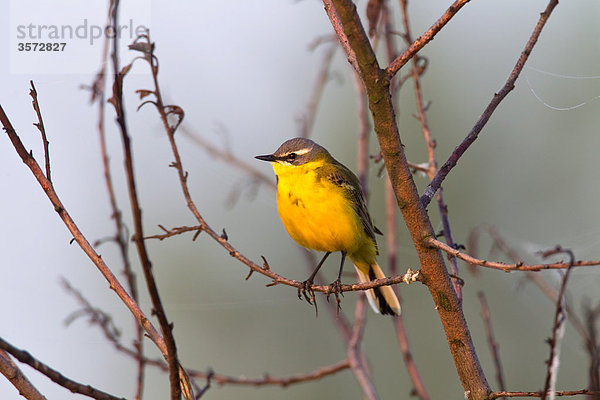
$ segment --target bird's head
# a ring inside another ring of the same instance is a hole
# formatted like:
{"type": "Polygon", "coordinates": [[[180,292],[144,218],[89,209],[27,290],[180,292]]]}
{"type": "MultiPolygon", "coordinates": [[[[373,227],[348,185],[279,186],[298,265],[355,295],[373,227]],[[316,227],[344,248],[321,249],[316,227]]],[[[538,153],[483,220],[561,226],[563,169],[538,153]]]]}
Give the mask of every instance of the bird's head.
{"type": "Polygon", "coordinates": [[[257,159],[270,162],[274,165],[279,164],[283,166],[300,166],[312,162],[320,161],[331,157],[327,150],[313,141],[309,139],[299,137],[288,140],[281,145],[274,153],[266,155],[261,155],[254,157],[257,159]]]}

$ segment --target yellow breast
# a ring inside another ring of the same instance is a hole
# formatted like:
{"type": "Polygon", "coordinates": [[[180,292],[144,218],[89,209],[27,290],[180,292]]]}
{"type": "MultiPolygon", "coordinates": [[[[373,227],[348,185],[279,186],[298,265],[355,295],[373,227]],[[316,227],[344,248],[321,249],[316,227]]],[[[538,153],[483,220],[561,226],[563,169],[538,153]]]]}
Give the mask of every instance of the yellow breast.
{"type": "Polygon", "coordinates": [[[351,254],[356,251],[367,238],[360,220],[350,200],[346,196],[343,189],[333,183],[326,178],[317,176],[314,169],[320,165],[318,161],[297,166],[277,164],[272,164],[278,178],[277,191],[277,205],[279,214],[283,224],[290,236],[299,244],[305,247],[320,251],[345,251],[351,254]]]}

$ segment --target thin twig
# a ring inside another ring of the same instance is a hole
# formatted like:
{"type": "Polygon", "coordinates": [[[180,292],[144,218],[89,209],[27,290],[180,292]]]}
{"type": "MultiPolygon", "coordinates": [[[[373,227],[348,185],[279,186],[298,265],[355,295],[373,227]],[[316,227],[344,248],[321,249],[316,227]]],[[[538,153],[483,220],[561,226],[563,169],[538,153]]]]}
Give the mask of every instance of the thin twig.
{"type": "MultiPolygon", "coordinates": [[[[428,167],[427,174],[430,180],[434,178],[437,171],[437,162],[435,156],[436,141],[432,137],[427,118],[425,102],[424,103],[421,87],[420,76],[424,71],[424,67],[419,64],[420,58],[417,56],[412,58],[412,64],[411,73],[414,87],[415,101],[418,113],[418,117],[425,142],[428,156],[428,167]]],[[[444,236],[448,245],[454,248],[454,242],[448,215],[448,208],[444,200],[442,192],[442,187],[437,192],[437,200],[439,212],[442,223],[444,236]]],[[[408,43],[412,43],[412,37],[409,20],[407,6],[407,0],[400,0],[400,5],[402,12],[402,16],[404,27],[404,38],[408,43]]],[[[450,271],[455,277],[459,276],[458,264],[455,256],[449,255],[450,271]]],[[[462,301],[462,287],[456,277],[452,280],[454,289],[458,297],[459,301],[462,301]]]]}
{"type": "MultiPolygon", "coordinates": [[[[321,367],[313,371],[301,374],[280,377],[276,377],[266,374],[260,378],[237,377],[216,373],[213,371],[206,372],[192,369],[185,369],[190,377],[201,379],[208,379],[221,385],[230,384],[237,385],[260,386],[279,386],[286,387],[290,385],[319,379],[346,369],[350,368],[349,361],[346,359],[328,366],[321,367]]],[[[126,347],[120,342],[120,338],[108,324],[104,323],[105,313],[92,306],[82,293],[71,287],[65,279],[63,283],[71,293],[72,292],[84,308],[85,312],[90,318],[92,323],[100,328],[105,336],[114,346],[116,350],[139,362],[139,356],[137,348],[133,349],[126,347]]],[[[164,360],[143,357],[142,361],[144,365],[148,365],[156,367],[164,371],[168,371],[168,366],[164,360]]],[[[348,337],[352,334],[350,331],[348,337]]]]}
{"type": "Polygon", "coordinates": [[[499,347],[495,339],[491,324],[490,311],[484,294],[481,290],[478,294],[481,306],[481,315],[483,320],[488,343],[494,364],[498,386],[501,391],[505,391],[506,388],[502,366],[500,358],[499,347]]]}
{"type": "MultiPolygon", "coordinates": [[[[584,310],[586,318],[586,325],[589,340],[586,341],[586,346],[590,359],[589,374],[588,372],[589,380],[588,389],[600,392],[600,343],[598,336],[596,324],[600,316],[600,303],[593,308],[586,306],[584,310]]],[[[588,399],[589,400],[600,400],[600,394],[599,394],[588,399]]]]}
{"type": "Polygon", "coordinates": [[[170,237],[182,234],[188,232],[196,232],[195,238],[198,233],[202,232],[202,226],[197,226],[187,227],[189,226],[176,227],[169,229],[163,228],[165,227],[159,224],[159,228],[166,232],[163,234],[158,234],[147,236],[146,235],[145,239],[154,239],[163,240],[170,237]]]}
{"type": "Polygon", "coordinates": [[[45,166],[46,176],[49,182],[52,182],[51,177],[50,161],[49,146],[49,142],[47,138],[45,129],[37,96],[37,92],[34,85],[33,80],[30,80],[31,89],[30,90],[30,95],[32,98],[32,104],[35,111],[37,115],[38,122],[33,125],[37,127],[41,134],[43,145],[44,150],[45,166]]]}
{"type": "MultiPolygon", "coordinates": [[[[504,391],[499,391],[497,392],[493,392],[489,394],[489,399],[495,399],[503,397],[542,397],[546,395],[541,391],[530,392],[504,391]]],[[[553,394],[558,397],[565,396],[588,395],[596,395],[600,394],[600,392],[596,392],[585,389],[580,390],[562,391],[557,391],[553,394]]]]}
{"type": "MultiPolygon", "coordinates": [[[[305,373],[293,375],[278,377],[266,374],[259,378],[252,378],[241,376],[236,377],[227,375],[219,374],[211,370],[207,372],[191,369],[185,369],[189,376],[198,379],[210,379],[210,381],[221,385],[228,385],[251,386],[259,387],[264,386],[276,386],[287,387],[294,384],[318,380],[330,375],[332,375],[351,367],[347,358],[336,363],[329,365],[320,367],[312,371],[305,373]]],[[[166,371],[168,366],[161,360],[146,359],[147,364],[154,366],[166,371]]]]}
{"type": "Polygon", "coordinates": [[[476,139],[502,100],[514,89],[516,80],[519,76],[541,33],[552,12],[558,3],[558,0],[550,0],[544,12],[542,12],[534,30],[524,48],[512,71],[503,87],[494,96],[469,133],[465,138],[455,149],[426,188],[421,198],[422,206],[427,206],[430,202],[433,196],[448,174],[454,167],[462,156],[476,139]]]}
{"type": "Polygon", "coordinates": [[[388,75],[391,77],[395,75],[400,69],[404,65],[426,45],[450,20],[464,5],[471,0],[456,0],[436,22],[423,34],[415,41],[398,57],[388,66],[386,70],[388,75]]]}
{"type": "MultiPolygon", "coordinates": [[[[404,316],[401,314],[393,318],[393,320],[396,336],[408,374],[413,384],[415,393],[420,400],[429,400],[430,397],[412,354],[404,321],[404,316]]],[[[390,272],[393,276],[397,273],[397,267],[396,238],[397,234],[396,223],[396,211],[397,209],[394,194],[389,180],[386,180],[385,194],[386,198],[387,227],[386,231],[387,241],[388,263],[390,272]]],[[[402,298],[399,296],[400,304],[402,304],[402,298]]]]}
{"type": "Polygon", "coordinates": [[[72,218],[63,205],[52,185],[45,176],[35,158],[27,151],[13,127],[1,106],[0,107],[0,120],[17,153],[30,170],[44,191],[54,208],[77,243],[98,269],[107,281],[110,287],[119,297],[142,326],[145,330],[149,338],[153,341],[164,356],[166,357],[167,351],[166,346],[162,337],[143,312],[138,305],[123,287],[99,254],[94,249],[83,234],[79,229],[72,218]]]}
{"type": "MultiPolygon", "coordinates": [[[[134,301],[138,303],[138,291],[136,277],[131,265],[128,248],[128,239],[126,233],[126,228],[123,222],[121,211],[117,203],[111,172],[104,125],[105,113],[105,98],[107,61],[110,42],[110,37],[106,35],[102,53],[101,66],[91,87],[92,93],[92,102],[97,100],[98,114],[98,130],[100,142],[100,149],[104,174],[104,179],[112,213],[111,217],[115,224],[115,230],[114,241],[117,245],[123,265],[123,269],[129,291],[134,301]]],[[[138,355],[137,360],[137,373],[135,399],[142,400],[144,384],[144,330],[134,318],[136,336],[135,347],[138,355]]],[[[116,5],[114,0],[110,0],[107,15],[107,26],[111,24],[113,9],[116,5]]]]}
{"type": "Polygon", "coordinates": [[[107,339],[114,343],[118,343],[121,332],[119,330],[115,325],[111,316],[99,309],[92,306],[90,302],[84,297],[82,293],[73,287],[71,285],[65,278],[61,278],[61,282],[67,292],[74,296],[83,308],[79,311],[72,312],[66,319],[64,323],[68,326],[75,320],[81,316],[86,316],[90,319],[90,323],[100,326],[107,339]]]}
{"type": "Polygon", "coordinates": [[[365,295],[361,294],[357,300],[355,307],[354,320],[352,335],[348,344],[347,351],[347,357],[351,368],[361,388],[365,398],[371,400],[377,400],[378,398],[376,391],[369,373],[361,356],[360,345],[363,335],[365,324],[365,295]]]}
{"type": "MultiPolygon", "coordinates": [[[[131,211],[133,218],[134,234],[132,239],[135,244],[145,278],[147,288],[166,346],[166,355],[169,366],[169,376],[171,400],[177,400],[181,398],[180,371],[175,340],[172,333],[173,325],[169,322],[164,309],[152,270],[152,264],[144,240],[142,215],[137,192],[131,146],[131,140],[128,130],[123,99],[123,79],[131,67],[131,63],[121,70],[119,66],[118,53],[118,45],[119,35],[113,35],[113,46],[111,55],[114,73],[113,93],[109,101],[115,108],[117,123],[120,129],[123,148],[125,169],[131,211]]],[[[118,26],[118,12],[119,0],[114,0],[111,17],[113,26],[118,26]]]]}
{"type": "Polygon", "coordinates": [[[530,265],[520,262],[513,264],[508,264],[501,262],[482,260],[461,252],[444,243],[432,238],[427,238],[424,242],[428,245],[439,249],[449,254],[453,255],[469,264],[494,269],[501,270],[505,272],[518,271],[540,271],[550,269],[567,269],[571,267],[577,267],[596,266],[600,265],[600,260],[579,261],[574,261],[572,265],[561,261],[560,262],[540,264],[532,264],[530,265]]]}
{"type": "Polygon", "coordinates": [[[548,395],[551,400],[555,398],[555,390],[558,373],[561,345],[565,330],[566,314],[565,304],[566,300],[565,296],[567,283],[569,277],[575,260],[573,252],[569,249],[563,249],[558,246],[554,249],[543,253],[543,257],[548,257],[555,254],[562,253],[568,254],[570,260],[568,269],[564,274],[558,295],[551,339],[549,340],[550,348],[550,354],[547,363],[547,372],[544,386],[542,399],[545,400],[548,395]]]}
{"type": "MultiPolygon", "coordinates": [[[[498,249],[518,265],[525,265],[522,258],[515,249],[511,247],[497,231],[491,226],[483,224],[473,230],[469,236],[469,248],[474,254],[478,253],[475,245],[480,231],[486,232],[493,239],[493,247],[498,249]]],[[[539,274],[535,271],[525,271],[525,276],[536,285],[547,298],[555,304],[558,300],[558,294],[556,289],[551,285],[539,274]]],[[[590,337],[584,324],[577,315],[575,311],[566,303],[566,308],[569,319],[586,344],[590,342],[590,337]]],[[[575,262],[573,266],[577,266],[579,262],[575,262]]],[[[564,264],[566,268],[569,264],[564,264]]]]}
{"type": "Polygon", "coordinates": [[[123,399],[109,394],[86,384],[79,383],[68,378],[35,358],[29,353],[26,351],[18,349],[0,337],[0,348],[9,353],[19,361],[28,365],[46,376],[57,384],[70,390],[71,392],[80,394],[99,400],[125,400],[123,399]]]}

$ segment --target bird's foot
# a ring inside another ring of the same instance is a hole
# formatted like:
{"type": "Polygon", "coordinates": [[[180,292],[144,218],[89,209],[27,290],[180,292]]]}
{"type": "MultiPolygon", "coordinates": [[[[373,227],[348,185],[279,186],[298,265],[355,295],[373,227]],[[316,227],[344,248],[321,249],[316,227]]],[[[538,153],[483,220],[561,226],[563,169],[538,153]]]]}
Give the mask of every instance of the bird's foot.
{"type": "Polygon", "coordinates": [[[327,299],[329,302],[329,296],[333,293],[335,296],[337,307],[337,309],[338,313],[341,308],[341,305],[340,294],[343,298],[343,294],[341,286],[341,282],[339,278],[338,279],[329,285],[327,293],[327,299]]]}
{"type": "Polygon", "coordinates": [[[315,297],[314,292],[312,288],[313,283],[313,279],[309,278],[303,282],[302,283],[300,287],[298,287],[298,298],[302,300],[304,296],[304,298],[310,305],[316,304],[315,301],[315,297]]]}

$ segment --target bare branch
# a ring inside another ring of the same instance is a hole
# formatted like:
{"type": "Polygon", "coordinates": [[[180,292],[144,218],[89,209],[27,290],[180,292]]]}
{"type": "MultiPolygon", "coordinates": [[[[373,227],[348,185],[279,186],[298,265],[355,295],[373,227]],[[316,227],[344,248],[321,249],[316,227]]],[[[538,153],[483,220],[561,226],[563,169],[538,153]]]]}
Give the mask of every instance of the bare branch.
{"type": "Polygon", "coordinates": [[[456,0],[436,22],[423,34],[415,41],[397,58],[387,67],[386,72],[392,78],[400,69],[404,65],[433,38],[467,2],[471,0],[456,0]]]}
{"type": "MultiPolygon", "coordinates": [[[[590,358],[589,375],[589,383],[588,388],[591,390],[600,392],[600,343],[596,326],[597,322],[600,317],[600,303],[593,308],[586,306],[584,310],[586,318],[586,326],[588,333],[588,340],[586,340],[586,347],[590,358]]],[[[600,394],[589,399],[590,400],[600,400],[600,394]]]]}
{"type": "Polygon", "coordinates": [[[188,232],[196,232],[196,235],[194,235],[194,239],[196,238],[198,233],[201,233],[203,228],[201,226],[197,226],[187,227],[189,226],[175,227],[168,230],[161,225],[158,226],[166,233],[162,234],[159,234],[147,236],[143,239],[154,239],[163,240],[170,237],[182,234],[188,232]]]}
{"type": "Polygon", "coordinates": [[[558,0],[550,0],[544,12],[542,12],[536,26],[527,43],[502,89],[494,95],[492,99],[474,126],[465,138],[455,149],[448,159],[442,166],[425,190],[420,200],[425,207],[429,204],[433,196],[447,175],[457,163],[461,157],[476,139],[502,100],[514,89],[516,80],[519,76],[541,33],[552,12],[558,3],[558,0]]]}
{"type": "MultiPolygon", "coordinates": [[[[98,113],[98,130],[100,142],[100,150],[106,188],[112,213],[112,218],[115,224],[115,232],[113,240],[118,246],[129,291],[134,301],[138,303],[138,289],[135,274],[132,269],[128,249],[128,239],[125,225],[122,218],[122,213],[117,203],[110,166],[104,123],[105,115],[105,96],[108,53],[110,42],[110,36],[105,36],[102,54],[102,59],[99,70],[91,86],[92,94],[91,102],[97,101],[98,113]]],[[[135,346],[137,353],[137,364],[136,393],[134,398],[138,400],[142,399],[144,383],[144,331],[140,324],[134,319],[136,334],[136,341],[135,346]]],[[[114,6],[114,0],[110,0],[107,12],[106,26],[110,26],[114,6]]]]}
{"type": "MultiPolygon", "coordinates": [[[[379,63],[356,10],[355,4],[349,0],[332,0],[336,12],[327,12],[333,25],[342,23],[342,29],[335,29],[342,43],[346,39],[353,53],[346,53],[351,59],[353,54],[357,60],[359,76],[365,85],[375,129],[388,174],[399,206],[416,248],[421,265],[424,280],[436,305],[461,382],[465,391],[470,399],[483,399],[491,391],[479,362],[461,306],[453,287],[440,251],[424,245],[423,240],[427,237],[435,237],[427,212],[420,202],[417,189],[407,162],[400,138],[390,91],[390,75],[379,67],[379,63]]],[[[329,1],[324,1],[327,10],[329,1]]]]}
{"type": "Polygon", "coordinates": [[[348,60],[357,73],[360,73],[360,68],[355,54],[353,49],[350,44],[347,37],[344,32],[344,29],[334,6],[334,2],[331,0],[323,0],[325,10],[331,22],[333,28],[339,41],[347,56],[348,60]]]}
{"type": "MultiPolygon", "coordinates": [[[[424,382],[420,374],[412,354],[404,321],[404,317],[402,313],[393,318],[394,327],[398,344],[409,376],[413,384],[415,394],[421,400],[429,400],[429,396],[424,382]]],[[[393,275],[397,275],[397,206],[393,188],[390,179],[386,177],[385,182],[386,231],[386,245],[389,271],[393,275]]],[[[387,5],[384,1],[382,8],[381,23],[385,25],[384,34],[384,41],[388,60],[395,58],[397,53],[392,31],[392,19],[387,5]]],[[[394,102],[397,91],[392,91],[393,96],[392,100],[394,102]]],[[[399,295],[400,304],[402,305],[402,299],[399,295]]],[[[423,168],[426,173],[428,168],[423,168]]]]}
{"type": "Polygon", "coordinates": [[[52,185],[44,175],[36,160],[27,151],[13,127],[1,106],[0,107],[0,120],[17,153],[28,167],[41,186],[56,211],[72,235],[74,239],[85,253],[95,265],[109,283],[110,287],[117,294],[146,332],[148,336],[156,345],[166,358],[167,352],[166,346],[162,337],[134,300],[123,287],[99,254],[94,249],[79,229],[70,215],[64,207],[52,185]]]}
{"type": "Polygon", "coordinates": [[[428,238],[424,242],[433,247],[437,248],[462,260],[469,264],[494,269],[501,270],[505,272],[518,271],[538,271],[550,269],[567,269],[571,267],[576,267],[595,266],[600,265],[600,260],[580,261],[574,261],[572,265],[570,263],[560,262],[541,264],[536,264],[528,265],[521,262],[513,264],[508,264],[501,262],[497,262],[478,259],[455,249],[444,243],[432,238],[428,238]]]}
{"type": "Polygon", "coordinates": [[[501,391],[505,391],[506,390],[502,366],[497,342],[496,342],[491,324],[490,311],[484,294],[481,290],[478,294],[481,306],[481,315],[484,323],[487,340],[494,363],[498,385],[501,391]]]}
{"type": "Polygon", "coordinates": [[[37,96],[37,92],[34,85],[33,80],[30,80],[31,89],[30,90],[30,95],[32,99],[32,103],[33,107],[37,114],[38,122],[33,125],[37,127],[41,134],[43,144],[45,161],[45,166],[46,176],[51,183],[50,157],[49,152],[49,142],[46,135],[45,129],[37,96]]]}
{"type": "Polygon", "coordinates": [[[9,355],[4,350],[0,350],[0,371],[18,391],[20,395],[29,400],[46,400],[45,396],[41,394],[38,390],[29,380],[12,360],[9,355]]]}
{"type": "Polygon", "coordinates": [[[371,400],[377,400],[378,398],[374,385],[366,367],[360,355],[360,344],[362,340],[364,330],[365,308],[365,295],[361,294],[356,303],[354,317],[355,318],[353,326],[352,335],[348,343],[347,352],[348,361],[361,388],[366,399],[371,400]]]}
{"type": "Polygon", "coordinates": [[[575,260],[573,252],[569,249],[562,249],[559,245],[556,248],[542,253],[543,257],[548,257],[555,254],[562,253],[567,253],[569,256],[569,267],[564,274],[560,288],[557,301],[551,339],[549,340],[550,348],[550,354],[547,362],[548,368],[544,386],[542,399],[546,399],[548,395],[552,400],[555,396],[555,390],[558,373],[561,345],[565,330],[566,315],[565,302],[566,285],[575,260]]]}
{"type": "MultiPolygon", "coordinates": [[[[420,62],[420,57],[412,57],[412,63],[411,74],[414,86],[415,100],[418,113],[417,117],[420,123],[427,150],[428,160],[428,165],[427,174],[430,180],[434,178],[437,171],[437,164],[435,154],[436,141],[433,138],[429,126],[426,113],[426,108],[421,88],[420,76],[424,72],[425,68],[420,62]]],[[[437,192],[437,199],[438,207],[443,227],[443,233],[448,245],[454,248],[454,242],[448,215],[448,209],[443,197],[441,188],[437,192]]],[[[402,16],[404,27],[404,37],[407,42],[412,43],[412,37],[408,15],[407,4],[407,0],[401,0],[400,5],[402,12],[402,16]]],[[[450,270],[455,277],[458,277],[459,273],[456,257],[450,255],[448,258],[450,265],[450,270]]],[[[462,301],[462,290],[458,279],[454,278],[452,282],[459,301],[462,301]]],[[[454,11],[457,12],[460,6],[454,11]]]]}
{"type": "MultiPolygon", "coordinates": [[[[145,278],[147,288],[152,304],[154,312],[158,320],[164,340],[166,350],[164,354],[169,365],[169,377],[171,393],[171,400],[177,400],[181,398],[182,389],[180,382],[180,369],[175,340],[172,332],[173,326],[168,320],[160,296],[152,270],[152,264],[145,244],[143,230],[142,214],[138,197],[135,178],[130,136],[128,130],[123,99],[123,81],[132,63],[120,70],[118,56],[118,49],[119,35],[113,35],[113,46],[111,56],[114,72],[113,93],[109,101],[115,108],[117,123],[120,129],[123,147],[125,170],[129,195],[131,212],[133,217],[134,234],[132,239],[135,244],[145,278]]],[[[118,26],[118,12],[119,0],[114,0],[111,15],[112,26],[118,26]]]]}
{"type": "Polygon", "coordinates": [[[124,400],[123,398],[119,398],[92,387],[92,386],[79,383],[68,378],[35,358],[28,353],[15,347],[0,337],[0,348],[9,353],[19,361],[28,365],[40,372],[56,383],[70,390],[71,392],[80,394],[99,400],[124,400]]]}
{"type": "MultiPolygon", "coordinates": [[[[502,397],[542,397],[546,395],[542,391],[530,392],[524,392],[499,391],[490,393],[489,399],[496,399],[502,397]]],[[[565,396],[588,395],[596,395],[600,394],[600,392],[596,392],[585,389],[580,390],[562,391],[555,392],[554,395],[558,397],[565,396]]]]}

